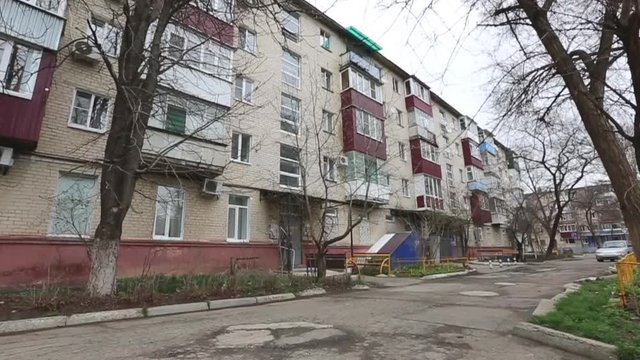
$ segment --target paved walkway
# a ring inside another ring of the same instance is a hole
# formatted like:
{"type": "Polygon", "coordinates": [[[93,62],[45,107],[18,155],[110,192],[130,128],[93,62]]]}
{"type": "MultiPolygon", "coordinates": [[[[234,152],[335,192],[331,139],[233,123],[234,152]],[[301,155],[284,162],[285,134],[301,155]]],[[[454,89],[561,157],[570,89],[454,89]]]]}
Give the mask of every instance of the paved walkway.
{"type": "Polygon", "coordinates": [[[576,279],[605,273],[608,264],[598,264],[593,257],[578,260],[557,261],[511,269],[481,269],[478,275],[430,281],[413,282],[406,285],[256,307],[197,313],[150,319],[126,321],[59,329],[0,337],[0,359],[25,359],[263,359],[424,359],[437,360],[470,359],[503,359],[578,360],[575,356],[512,336],[510,332],[514,324],[527,318],[541,298],[549,298],[562,290],[562,285],[576,279]]]}

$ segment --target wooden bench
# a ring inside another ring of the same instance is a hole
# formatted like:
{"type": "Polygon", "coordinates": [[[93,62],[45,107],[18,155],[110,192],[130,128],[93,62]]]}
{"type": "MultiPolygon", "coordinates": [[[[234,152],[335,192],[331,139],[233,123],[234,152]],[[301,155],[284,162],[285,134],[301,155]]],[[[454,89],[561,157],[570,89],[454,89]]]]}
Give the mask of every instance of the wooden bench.
{"type": "MultiPolygon", "coordinates": [[[[345,269],[346,255],[344,254],[325,254],[326,269],[338,269],[343,270],[345,269]]],[[[313,253],[309,254],[305,254],[305,261],[307,272],[307,274],[315,274],[317,270],[317,254],[313,253]]]]}

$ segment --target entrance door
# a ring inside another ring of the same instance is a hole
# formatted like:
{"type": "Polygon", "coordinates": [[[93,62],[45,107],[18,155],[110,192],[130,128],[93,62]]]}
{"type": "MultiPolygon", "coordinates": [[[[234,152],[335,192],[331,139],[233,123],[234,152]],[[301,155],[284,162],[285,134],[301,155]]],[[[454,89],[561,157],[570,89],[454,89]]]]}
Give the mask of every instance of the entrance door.
{"type": "Polygon", "coordinates": [[[280,205],[280,219],[282,227],[286,233],[287,240],[290,244],[293,251],[289,255],[292,261],[287,262],[295,267],[303,263],[303,256],[302,237],[303,233],[302,214],[302,209],[301,205],[293,199],[283,199],[280,205]]]}

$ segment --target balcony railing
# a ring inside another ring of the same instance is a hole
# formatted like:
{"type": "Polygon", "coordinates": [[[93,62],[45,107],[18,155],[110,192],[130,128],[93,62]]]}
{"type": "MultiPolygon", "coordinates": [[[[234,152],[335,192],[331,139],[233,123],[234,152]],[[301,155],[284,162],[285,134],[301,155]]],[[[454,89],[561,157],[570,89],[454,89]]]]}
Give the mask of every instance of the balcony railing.
{"type": "Polygon", "coordinates": [[[473,191],[478,191],[486,193],[488,192],[488,188],[487,184],[480,180],[472,180],[467,183],[468,187],[468,190],[473,191]]]}
{"type": "Polygon", "coordinates": [[[497,151],[496,147],[492,144],[487,142],[484,142],[479,145],[479,149],[481,153],[486,152],[487,152],[495,156],[496,154],[497,156],[497,151]]]}
{"type": "Polygon", "coordinates": [[[347,199],[366,201],[376,203],[383,203],[385,204],[389,202],[390,194],[390,187],[386,185],[371,183],[367,184],[365,180],[353,180],[346,183],[347,199]]]}
{"type": "Polygon", "coordinates": [[[410,137],[412,138],[416,137],[420,137],[424,139],[428,142],[432,144],[437,144],[437,142],[436,135],[425,127],[415,124],[411,126],[410,127],[410,137]]]}
{"type": "Polygon", "coordinates": [[[350,50],[341,56],[342,60],[342,66],[346,66],[350,64],[354,64],[360,69],[364,71],[371,76],[380,81],[382,77],[382,73],[381,69],[374,64],[368,59],[350,50]]]}
{"type": "Polygon", "coordinates": [[[152,159],[160,156],[168,161],[177,160],[183,167],[203,168],[211,170],[222,170],[227,162],[228,152],[224,145],[201,141],[194,139],[184,141],[184,136],[150,128],[146,131],[146,136],[142,152],[152,159]]]}
{"type": "Polygon", "coordinates": [[[66,6],[64,0],[50,9],[38,7],[37,4],[28,4],[32,1],[4,0],[0,0],[0,7],[2,15],[2,27],[1,32],[14,38],[52,50],[58,50],[59,44],[64,26],[66,20],[59,14],[63,14],[66,6]]]}
{"type": "Polygon", "coordinates": [[[507,219],[505,214],[498,213],[496,212],[492,212],[491,215],[492,220],[492,224],[498,225],[505,224],[507,223],[507,219]]]}

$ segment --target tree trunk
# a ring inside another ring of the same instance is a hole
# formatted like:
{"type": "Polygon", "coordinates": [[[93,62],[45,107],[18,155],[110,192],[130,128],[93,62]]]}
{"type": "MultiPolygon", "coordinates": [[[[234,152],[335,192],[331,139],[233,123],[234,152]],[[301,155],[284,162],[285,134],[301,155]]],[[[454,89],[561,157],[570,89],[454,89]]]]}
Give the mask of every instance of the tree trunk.
{"type": "Polygon", "coordinates": [[[115,294],[116,286],[116,274],[119,243],[120,238],[111,239],[99,238],[95,238],[90,249],[90,276],[87,290],[91,296],[106,296],[115,294]]]}
{"type": "Polygon", "coordinates": [[[556,241],[555,237],[550,237],[548,246],[546,250],[546,256],[548,257],[552,255],[553,253],[553,251],[556,247],[556,241]]]}
{"type": "Polygon", "coordinates": [[[316,259],[317,279],[320,280],[326,277],[326,249],[324,249],[317,252],[316,259]]]}

